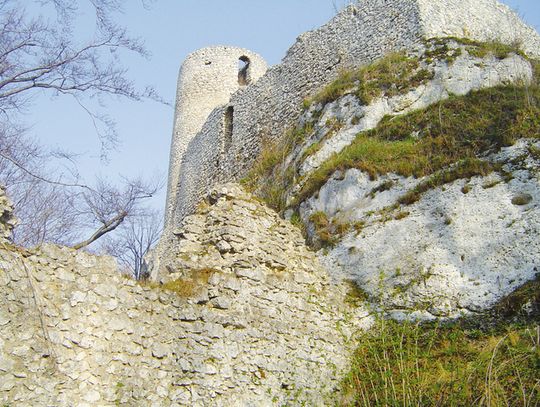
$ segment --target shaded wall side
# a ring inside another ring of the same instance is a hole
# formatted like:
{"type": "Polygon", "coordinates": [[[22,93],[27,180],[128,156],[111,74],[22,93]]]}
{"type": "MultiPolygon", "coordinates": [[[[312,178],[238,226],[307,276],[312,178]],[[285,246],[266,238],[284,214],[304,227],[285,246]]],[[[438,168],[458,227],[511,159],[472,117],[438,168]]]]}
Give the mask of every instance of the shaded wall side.
{"type": "MultiPolygon", "coordinates": [[[[176,198],[176,209],[174,215],[174,225],[178,226],[184,217],[194,212],[199,202],[205,197],[212,187],[219,182],[220,172],[219,168],[221,155],[223,154],[224,115],[228,107],[224,106],[214,110],[210,115],[201,132],[188,144],[185,156],[182,161],[182,171],[178,180],[178,194],[176,198]]],[[[234,127],[234,115],[233,117],[233,129],[234,127]]]]}

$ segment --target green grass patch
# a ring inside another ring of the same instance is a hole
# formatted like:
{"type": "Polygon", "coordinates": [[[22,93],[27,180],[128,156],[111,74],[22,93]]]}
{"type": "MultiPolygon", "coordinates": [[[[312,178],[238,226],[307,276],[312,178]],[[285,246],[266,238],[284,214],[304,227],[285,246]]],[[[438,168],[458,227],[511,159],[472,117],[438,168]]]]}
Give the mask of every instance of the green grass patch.
{"type": "Polygon", "coordinates": [[[464,96],[454,96],[428,107],[401,116],[385,117],[375,129],[360,133],[353,142],[339,153],[335,154],[310,175],[297,197],[297,204],[311,196],[325,184],[335,171],[357,168],[368,173],[373,180],[379,175],[390,173],[419,177],[434,174],[456,162],[456,167],[439,173],[421,185],[416,192],[425,192],[425,187],[439,186],[459,178],[468,178],[475,175],[485,175],[493,170],[492,166],[477,159],[479,155],[488,151],[497,151],[502,147],[511,145],[520,137],[540,138],[540,88],[535,86],[499,86],[472,92],[464,96]]]}
{"type": "Polygon", "coordinates": [[[353,280],[345,280],[345,283],[349,286],[345,298],[345,302],[349,304],[357,307],[364,304],[368,301],[370,297],[368,293],[364,290],[353,280]]]}
{"type": "Polygon", "coordinates": [[[540,147],[538,147],[534,145],[530,145],[528,148],[528,151],[531,156],[536,160],[540,160],[540,147]]]}
{"type": "Polygon", "coordinates": [[[519,319],[527,321],[540,321],[540,273],[537,273],[534,279],[523,284],[511,293],[500,300],[492,310],[493,316],[497,318],[514,319],[519,319]]]}
{"type": "Polygon", "coordinates": [[[480,160],[476,158],[467,158],[448,169],[442,170],[434,174],[426,180],[417,185],[415,188],[409,191],[398,199],[398,203],[405,205],[409,205],[419,200],[422,194],[432,189],[445,184],[450,183],[458,179],[470,178],[474,176],[485,176],[499,168],[488,162],[480,160]]]}
{"type": "Polygon", "coordinates": [[[513,53],[518,55],[525,56],[523,52],[520,49],[518,45],[514,44],[504,44],[500,42],[493,41],[487,42],[473,42],[467,47],[467,51],[472,55],[479,58],[484,58],[489,55],[491,55],[498,59],[505,59],[513,53]]]}
{"type": "Polygon", "coordinates": [[[426,41],[426,50],[423,57],[427,62],[432,63],[433,61],[437,61],[442,60],[449,64],[453,63],[463,52],[461,48],[453,48],[449,46],[449,40],[445,38],[440,39],[434,39],[426,41]]]}
{"type": "Polygon", "coordinates": [[[505,59],[513,53],[525,57],[524,53],[520,48],[518,44],[506,44],[496,41],[480,42],[466,38],[452,37],[447,37],[443,38],[433,38],[426,41],[425,43],[427,50],[425,53],[425,58],[444,60],[448,63],[452,63],[458,56],[462,54],[462,49],[451,45],[451,41],[462,47],[472,56],[482,59],[491,55],[498,59],[505,59]]]}
{"type": "Polygon", "coordinates": [[[443,326],[437,323],[425,324],[382,320],[359,338],[351,369],[342,384],[337,404],[353,406],[532,406],[540,404],[540,392],[538,374],[540,366],[540,331],[537,325],[529,325],[524,327],[506,326],[493,331],[486,332],[475,329],[467,329],[456,323],[443,326]]]}
{"type": "Polygon", "coordinates": [[[304,237],[305,238],[307,238],[307,231],[306,226],[302,220],[298,212],[296,211],[291,215],[290,222],[291,224],[299,229],[304,237]]]}
{"type": "Polygon", "coordinates": [[[369,194],[372,198],[378,193],[380,193],[391,189],[395,184],[395,182],[391,180],[386,180],[381,183],[372,189],[369,194]]]}

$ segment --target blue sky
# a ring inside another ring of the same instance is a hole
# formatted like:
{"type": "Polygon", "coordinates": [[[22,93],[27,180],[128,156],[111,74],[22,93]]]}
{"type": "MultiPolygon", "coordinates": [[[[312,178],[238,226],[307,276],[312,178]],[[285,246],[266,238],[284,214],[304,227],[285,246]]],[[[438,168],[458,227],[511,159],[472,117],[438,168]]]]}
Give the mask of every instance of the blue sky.
{"type": "MultiPolygon", "coordinates": [[[[159,174],[166,177],[173,118],[173,109],[178,69],[186,55],[199,48],[212,45],[233,45],[247,48],[262,55],[270,65],[278,63],[299,34],[322,25],[335,14],[335,9],[349,2],[342,0],[154,0],[147,9],[141,6],[141,1],[128,0],[122,15],[117,20],[129,29],[131,34],[143,39],[152,56],[148,61],[128,54],[124,59],[125,66],[129,68],[128,75],[141,87],[151,85],[173,106],[166,106],[153,102],[137,102],[106,100],[106,112],[116,120],[119,133],[122,143],[117,151],[111,153],[109,165],[99,160],[99,142],[89,117],[69,99],[41,96],[28,111],[27,122],[32,125],[30,132],[45,144],[62,147],[83,154],[79,159],[80,174],[90,180],[96,173],[113,180],[120,174],[130,176],[159,174]]],[[[504,2],[516,10],[527,22],[538,30],[540,26],[540,0],[505,0],[504,2]]],[[[151,204],[159,208],[164,207],[165,189],[151,204]]]]}

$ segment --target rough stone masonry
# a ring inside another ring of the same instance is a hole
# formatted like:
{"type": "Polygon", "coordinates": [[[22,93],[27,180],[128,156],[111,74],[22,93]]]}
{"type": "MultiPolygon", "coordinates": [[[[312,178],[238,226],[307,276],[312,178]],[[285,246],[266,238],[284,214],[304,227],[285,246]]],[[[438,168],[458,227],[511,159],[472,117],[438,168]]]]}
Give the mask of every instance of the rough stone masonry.
{"type": "MultiPolygon", "coordinates": [[[[167,286],[143,285],[120,275],[112,258],[96,256],[52,245],[29,251],[15,247],[3,238],[0,243],[0,404],[12,406],[225,406],[256,406],[295,404],[322,405],[348,365],[349,341],[354,331],[370,326],[371,318],[363,307],[352,307],[345,302],[346,286],[331,286],[314,253],[306,249],[299,231],[235,186],[229,185],[213,192],[211,203],[189,218],[182,232],[186,239],[175,253],[177,263],[168,265],[173,274],[168,277],[184,282],[184,290],[168,290],[167,286]],[[193,285],[199,276],[205,276],[204,282],[193,285]],[[224,260],[216,263],[216,255],[224,260]]],[[[5,214],[11,211],[0,194],[0,211],[5,214]]],[[[10,229],[1,216],[0,228],[10,229]]]]}

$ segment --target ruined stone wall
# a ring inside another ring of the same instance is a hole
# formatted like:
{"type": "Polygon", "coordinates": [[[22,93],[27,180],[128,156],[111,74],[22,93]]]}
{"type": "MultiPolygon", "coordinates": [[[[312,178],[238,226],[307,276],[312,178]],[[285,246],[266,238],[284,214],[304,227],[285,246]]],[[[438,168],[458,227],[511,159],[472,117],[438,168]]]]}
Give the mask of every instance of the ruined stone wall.
{"type": "Polygon", "coordinates": [[[365,64],[391,51],[411,45],[421,36],[420,32],[418,10],[414,2],[399,0],[390,2],[367,2],[360,7],[351,7],[340,13],[328,23],[318,29],[301,35],[280,64],[271,68],[258,81],[232,96],[228,105],[234,109],[232,142],[227,150],[221,150],[224,135],[215,124],[223,118],[213,114],[206,122],[201,131],[189,144],[183,158],[183,165],[191,169],[180,174],[179,191],[176,202],[175,222],[177,226],[187,214],[192,213],[200,200],[215,183],[238,179],[245,173],[259,153],[263,141],[270,142],[281,136],[286,129],[290,127],[301,111],[302,100],[335,78],[340,70],[365,64]],[[209,140],[213,140],[209,153],[200,156],[201,146],[207,146],[209,140]]]}
{"type": "Polygon", "coordinates": [[[424,0],[417,0],[420,11],[422,30],[426,38],[455,36],[475,39],[481,41],[498,41],[519,46],[529,57],[540,58],[540,37],[534,28],[526,25],[508,6],[496,0],[446,0],[442,1],[424,0]]]}
{"type": "Polygon", "coordinates": [[[0,241],[0,405],[19,406],[219,406],[320,405],[339,381],[349,359],[348,341],[357,328],[369,326],[370,317],[365,309],[344,303],[345,288],[331,285],[313,253],[305,247],[299,231],[235,186],[214,193],[212,204],[188,219],[189,225],[180,231],[184,239],[175,243],[175,262],[166,265],[169,273],[162,275],[164,282],[180,278],[176,291],[156,285],[143,285],[120,275],[112,258],[96,256],[51,245],[30,252],[0,241]],[[192,276],[199,284],[189,285],[192,276]]]}
{"type": "Polygon", "coordinates": [[[185,216],[193,212],[197,204],[216,183],[240,179],[252,165],[264,142],[278,139],[294,122],[300,113],[303,100],[334,79],[341,70],[366,64],[392,51],[410,47],[424,38],[443,36],[455,36],[483,40],[499,39],[505,42],[519,41],[524,49],[534,56],[540,55],[540,40],[538,34],[531,28],[527,26],[507,7],[494,0],[468,1],[444,0],[366,0],[344,10],[328,23],[318,29],[301,35],[287,53],[281,64],[270,68],[257,82],[232,95],[228,104],[233,110],[233,130],[231,143],[224,143],[225,132],[220,123],[224,118],[226,109],[220,108],[211,115],[195,138],[188,144],[183,156],[184,170],[178,176],[178,194],[174,202],[169,200],[167,205],[176,209],[174,224],[179,225],[185,216]]]}

